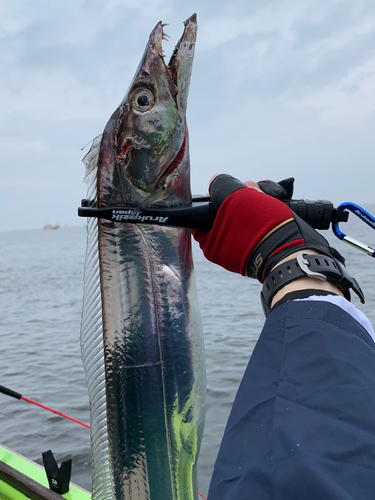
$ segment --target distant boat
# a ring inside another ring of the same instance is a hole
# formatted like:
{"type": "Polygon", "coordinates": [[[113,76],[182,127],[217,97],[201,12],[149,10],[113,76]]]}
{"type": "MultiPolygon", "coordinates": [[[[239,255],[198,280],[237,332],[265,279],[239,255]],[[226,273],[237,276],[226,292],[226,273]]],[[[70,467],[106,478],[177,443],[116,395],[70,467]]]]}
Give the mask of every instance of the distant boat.
{"type": "Polygon", "coordinates": [[[53,226],[49,224],[46,224],[43,228],[43,230],[55,230],[59,229],[60,225],[55,225],[53,226]]]}

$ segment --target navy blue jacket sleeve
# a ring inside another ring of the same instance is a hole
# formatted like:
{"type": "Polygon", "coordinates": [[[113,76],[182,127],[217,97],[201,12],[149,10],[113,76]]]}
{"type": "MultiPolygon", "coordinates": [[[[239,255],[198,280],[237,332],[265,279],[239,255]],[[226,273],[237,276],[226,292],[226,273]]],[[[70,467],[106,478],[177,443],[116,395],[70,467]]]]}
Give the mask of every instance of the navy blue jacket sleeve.
{"type": "Polygon", "coordinates": [[[289,301],[279,306],[269,315],[251,358],[236,396],[216,462],[207,500],[370,500],[375,498],[375,345],[365,329],[350,315],[332,303],[320,301],[289,301]]]}

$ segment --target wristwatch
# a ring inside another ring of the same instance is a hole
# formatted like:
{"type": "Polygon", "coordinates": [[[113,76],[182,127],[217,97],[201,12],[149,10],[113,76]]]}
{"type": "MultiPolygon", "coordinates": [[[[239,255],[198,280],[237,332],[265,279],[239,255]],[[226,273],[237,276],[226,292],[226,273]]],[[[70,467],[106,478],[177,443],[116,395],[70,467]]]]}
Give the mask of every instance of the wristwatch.
{"type": "Polygon", "coordinates": [[[266,317],[270,313],[272,299],[277,292],[287,284],[301,277],[306,276],[324,281],[330,281],[339,287],[343,292],[346,299],[350,301],[350,287],[357,294],[361,302],[364,303],[364,295],[355,278],[351,277],[343,265],[333,258],[326,255],[308,253],[301,250],[295,258],[285,262],[272,270],[268,275],[264,281],[261,293],[261,300],[264,313],[266,317]]]}

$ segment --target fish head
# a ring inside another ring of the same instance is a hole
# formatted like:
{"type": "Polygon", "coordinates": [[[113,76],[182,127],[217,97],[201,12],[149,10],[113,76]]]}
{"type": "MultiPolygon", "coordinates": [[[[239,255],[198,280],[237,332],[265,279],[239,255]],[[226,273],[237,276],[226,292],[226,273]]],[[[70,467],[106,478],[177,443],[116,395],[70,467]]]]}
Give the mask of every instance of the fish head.
{"type": "Polygon", "coordinates": [[[197,30],[196,14],[184,22],[184,31],[172,54],[169,64],[165,64],[162,41],[168,39],[163,30],[165,25],[159,22],[151,33],[144,53],[135,75],[123,100],[108,122],[103,134],[98,163],[98,199],[101,206],[120,204],[164,205],[187,204],[191,202],[188,139],[186,120],[186,111],[197,30]]]}

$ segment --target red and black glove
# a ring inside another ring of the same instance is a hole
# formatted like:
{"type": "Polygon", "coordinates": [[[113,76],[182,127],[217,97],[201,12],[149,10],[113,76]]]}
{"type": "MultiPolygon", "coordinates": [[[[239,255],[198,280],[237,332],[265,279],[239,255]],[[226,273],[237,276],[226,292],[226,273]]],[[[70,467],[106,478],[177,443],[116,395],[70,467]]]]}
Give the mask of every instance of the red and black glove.
{"type": "Polygon", "coordinates": [[[264,192],[248,187],[238,180],[229,175],[220,175],[214,179],[210,186],[210,192],[212,203],[217,213],[214,224],[211,230],[207,232],[200,230],[193,231],[193,236],[198,242],[206,258],[230,271],[257,279],[262,283],[272,268],[280,261],[290,254],[303,249],[316,249],[319,253],[332,257],[343,264],[345,259],[333,248],[329,246],[328,241],[307,223],[295,214],[279,199],[291,199],[293,191],[293,178],[277,183],[270,181],[262,181],[258,184],[264,192]]]}

